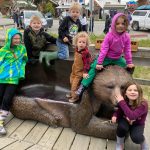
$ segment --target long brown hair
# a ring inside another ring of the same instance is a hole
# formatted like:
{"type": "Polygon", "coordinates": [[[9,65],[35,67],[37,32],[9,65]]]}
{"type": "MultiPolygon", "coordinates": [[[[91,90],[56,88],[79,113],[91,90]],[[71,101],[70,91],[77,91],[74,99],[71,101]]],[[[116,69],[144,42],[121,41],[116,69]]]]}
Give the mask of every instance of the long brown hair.
{"type": "Polygon", "coordinates": [[[129,101],[128,97],[126,96],[126,92],[129,86],[134,85],[136,85],[138,92],[139,96],[138,96],[137,100],[135,100],[132,106],[135,107],[136,107],[142,104],[142,102],[144,102],[145,101],[143,97],[143,91],[141,87],[138,83],[133,80],[132,80],[128,82],[127,82],[122,92],[122,94],[125,100],[128,101],[129,101]]]}

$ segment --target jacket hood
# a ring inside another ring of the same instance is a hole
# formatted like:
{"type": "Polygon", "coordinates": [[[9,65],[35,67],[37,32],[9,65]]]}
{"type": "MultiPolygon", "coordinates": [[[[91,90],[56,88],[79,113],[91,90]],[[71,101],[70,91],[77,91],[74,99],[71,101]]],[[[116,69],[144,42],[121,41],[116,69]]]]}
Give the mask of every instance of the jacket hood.
{"type": "Polygon", "coordinates": [[[118,34],[115,27],[116,26],[116,22],[119,17],[122,16],[126,16],[126,15],[122,13],[118,13],[113,17],[111,25],[111,32],[117,35],[118,35],[118,34]]]}
{"type": "Polygon", "coordinates": [[[7,46],[7,49],[10,49],[12,39],[14,35],[19,34],[21,38],[22,41],[22,34],[19,32],[21,31],[19,31],[15,28],[11,28],[7,30],[6,34],[5,43],[5,47],[4,45],[5,49],[7,46]]]}

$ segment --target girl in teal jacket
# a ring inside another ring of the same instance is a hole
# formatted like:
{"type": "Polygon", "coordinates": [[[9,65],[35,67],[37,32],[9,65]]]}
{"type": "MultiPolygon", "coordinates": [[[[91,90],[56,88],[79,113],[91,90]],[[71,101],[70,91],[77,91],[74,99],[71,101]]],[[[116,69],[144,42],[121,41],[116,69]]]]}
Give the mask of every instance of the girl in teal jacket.
{"type": "Polygon", "coordinates": [[[6,131],[3,125],[4,125],[4,122],[7,116],[11,106],[13,97],[15,94],[19,80],[24,78],[25,76],[25,66],[28,59],[27,58],[27,53],[25,47],[21,44],[22,36],[20,32],[17,29],[13,28],[12,28],[7,30],[5,44],[0,50],[0,135],[5,134],[6,134],[6,131]]]}

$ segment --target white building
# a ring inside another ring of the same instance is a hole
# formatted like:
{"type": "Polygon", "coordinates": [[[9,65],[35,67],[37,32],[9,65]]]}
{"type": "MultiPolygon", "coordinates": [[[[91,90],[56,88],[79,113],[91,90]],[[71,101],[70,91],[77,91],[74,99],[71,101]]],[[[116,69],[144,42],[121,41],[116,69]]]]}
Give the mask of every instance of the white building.
{"type": "Polygon", "coordinates": [[[93,12],[94,15],[95,13],[96,18],[105,18],[105,14],[108,13],[110,13],[110,11],[123,12],[126,6],[126,2],[130,1],[128,0],[60,0],[59,3],[58,9],[59,8],[69,8],[69,6],[70,6],[72,2],[79,2],[79,3],[84,5],[87,10],[91,11],[91,7],[89,6],[92,6],[93,12]],[[91,4],[95,4],[94,5],[90,5],[91,1],[93,3],[91,4]]]}

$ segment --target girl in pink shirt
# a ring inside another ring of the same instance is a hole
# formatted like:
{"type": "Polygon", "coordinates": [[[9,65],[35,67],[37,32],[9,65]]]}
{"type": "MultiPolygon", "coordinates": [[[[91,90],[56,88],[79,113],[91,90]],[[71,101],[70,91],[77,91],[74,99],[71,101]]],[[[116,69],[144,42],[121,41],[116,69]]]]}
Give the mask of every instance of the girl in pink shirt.
{"type": "Polygon", "coordinates": [[[145,121],[147,116],[148,110],[148,105],[147,101],[143,98],[143,92],[141,87],[135,81],[131,81],[126,84],[122,93],[118,90],[116,92],[114,96],[115,99],[118,105],[118,110],[113,114],[112,121],[114,123],[118,122],[117,131],[117,137],[116,150],[123,150],[124,146],[124,141],[125,137],[129,132],[130,134],[131,139],[134,143],[142,145],[141,146],[141,150],[149,150],[149,147],[145,140],[144,133],[145,121]]]}

